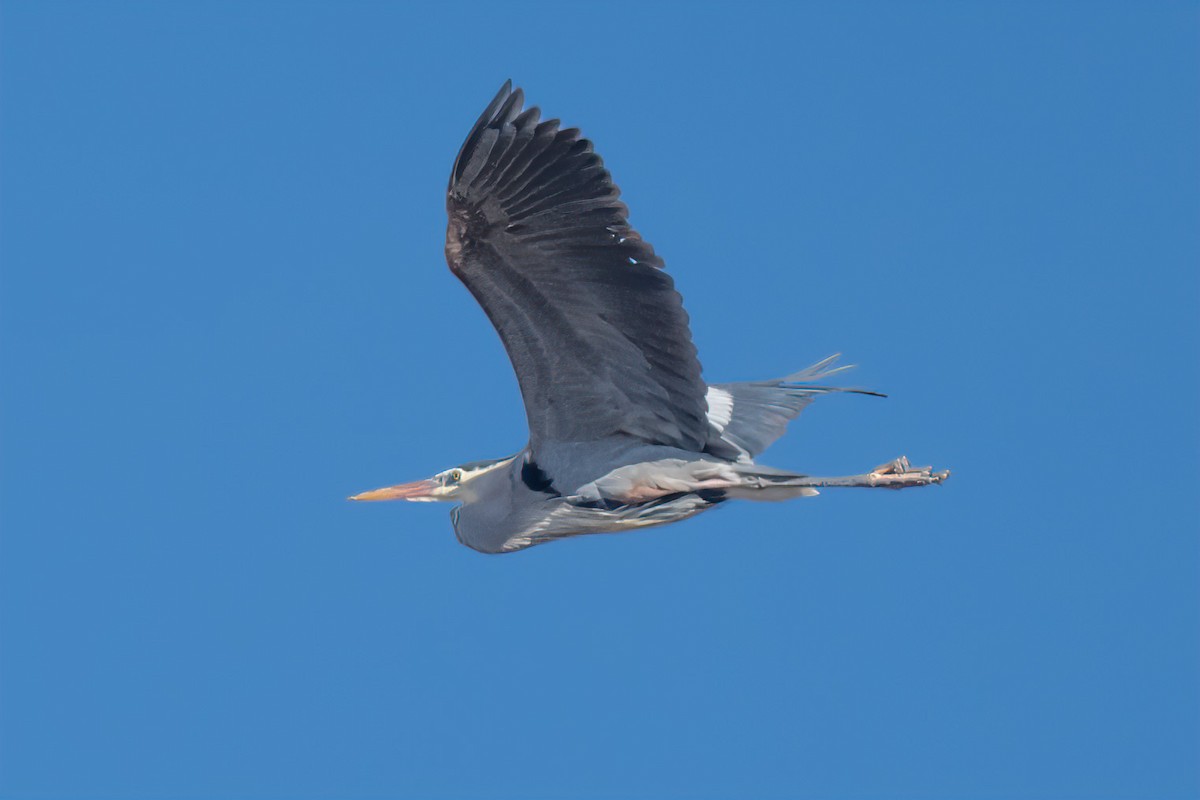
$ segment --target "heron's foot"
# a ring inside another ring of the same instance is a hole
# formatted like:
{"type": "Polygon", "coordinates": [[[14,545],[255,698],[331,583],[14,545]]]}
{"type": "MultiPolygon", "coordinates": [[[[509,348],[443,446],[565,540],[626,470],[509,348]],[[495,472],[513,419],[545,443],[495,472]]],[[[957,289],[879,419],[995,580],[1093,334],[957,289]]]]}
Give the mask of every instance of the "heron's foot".
{"type": "Polygon", "coordinates": [[[931,466],[913,467],[904,455],[892,461],[874,468],[867,476],[870,486],[898,489],[934,484],[940,484],[948,478],[950,474],[949,470],[934,472],[931,466]]]}

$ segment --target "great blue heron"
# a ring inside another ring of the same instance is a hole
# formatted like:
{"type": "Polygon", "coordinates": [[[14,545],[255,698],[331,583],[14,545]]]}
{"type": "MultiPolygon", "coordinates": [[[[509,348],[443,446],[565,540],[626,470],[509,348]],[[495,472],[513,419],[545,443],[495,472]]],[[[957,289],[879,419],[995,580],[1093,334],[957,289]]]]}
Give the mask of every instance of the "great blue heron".
{"type": "Polygon", "coordinates": [[[912,466],[902,457],[862,475],[831,478],[812,477],[756,464],[754,458],[785,432],[786,425],[817,395],[850,390],[819,384],[835,372],[834,357],[779,380],[705,385],[680,297],[653,248],[631,228],[617,188],[589,140],[553,120],[542,122],[536,106],[523,111],[523,92],[507,81],[473,126],[453,166],[446,197],[449,221],[445,251],[450,270],[468,287],[497,329],[514,367],[526,408],[530,437],[526,447],[511,457],[462,464],[426,479],[358,494],[349,499],[459,502],[450,514],[460,542],[484,553],[508,552],[573,535],[630,530],[689,518],[729,499],[777,500],[816,495],[818,487],[909,487],[940,483],[950,474],[912,466]]]}

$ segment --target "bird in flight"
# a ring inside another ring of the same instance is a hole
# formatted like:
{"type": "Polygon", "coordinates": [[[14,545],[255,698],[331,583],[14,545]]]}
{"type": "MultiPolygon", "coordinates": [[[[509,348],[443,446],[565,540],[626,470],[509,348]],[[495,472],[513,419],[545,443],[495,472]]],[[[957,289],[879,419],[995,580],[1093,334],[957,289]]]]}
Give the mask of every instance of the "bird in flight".
{"type": "Polygon", "coordinates": [[[650,244],[630,227],[620,193],[589,140],[555,120],[541,121],[538,107],[523,109],[523,92],[506,82],[473,126],[454,163],[447,192],[448,227],[445,251],[451,272],[465,284],[495,326],[514,367],[528,419],[529,443],[515,455],[459,465],[422,480],[360,493],[350,500],[446,501],[458,504],[450,513],[458,541],[484,553],[504,553],[575,535],[625,531],[686,519],[732,499],[779,500],[815,495],[823,487],[879,487],[897,489],[942,483],[950,472],[912,467],[904,456],[858,476],[814,477],[758,464],[755,459],[817,395],[853,390],[823,384],[836,371],[835,356],[779,380],[708,385],[704,381],[681,298],[650,244]]]}

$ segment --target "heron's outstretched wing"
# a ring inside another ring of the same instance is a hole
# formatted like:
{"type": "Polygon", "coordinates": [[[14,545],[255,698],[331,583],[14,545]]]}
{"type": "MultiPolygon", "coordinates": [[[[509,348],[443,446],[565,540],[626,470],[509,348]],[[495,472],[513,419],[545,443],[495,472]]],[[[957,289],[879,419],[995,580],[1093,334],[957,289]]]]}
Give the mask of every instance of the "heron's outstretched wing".
{"type": "Polygon", "coordinates": [[[482,306],[499,333],[514,366],[526,408],[534,452],[541,443],[590,441],[623,434],[649,442],[694,450],[703,449],[708,435],[704,384],[681,298],[652,248],[629,225],[619,191],[590,143],[574,129],[560,129],[557,120],[540,122],[537,107],[522,111],[523,92],[507,82],[473,127],[455,163],[448,188],[449,221],[446,250],[448,264],[482,306]]]}

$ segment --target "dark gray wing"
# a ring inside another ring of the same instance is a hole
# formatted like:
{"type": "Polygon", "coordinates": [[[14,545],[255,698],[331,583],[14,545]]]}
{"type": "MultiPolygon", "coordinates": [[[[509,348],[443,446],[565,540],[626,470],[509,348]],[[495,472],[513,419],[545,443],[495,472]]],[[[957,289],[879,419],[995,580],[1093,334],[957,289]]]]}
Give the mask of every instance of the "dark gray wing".
{"type": "Polygon", "coordinates": [[[627,209],[601,159],[576,129],[560,129],[557,119],[540,123],[537,107],[522,111],[523,92],[507,82],[473,127],[455,162],[448,190],[447,259],[451,269],[474,295],[499,333],[514,366],[525,403],[534,452],[541,443],[593,441],[617,434],[695,451],[703,448],[708,436],[704,382],[681,299],[655,252],[627,223],[627,209]]]}

